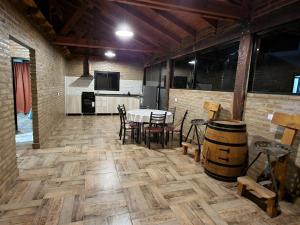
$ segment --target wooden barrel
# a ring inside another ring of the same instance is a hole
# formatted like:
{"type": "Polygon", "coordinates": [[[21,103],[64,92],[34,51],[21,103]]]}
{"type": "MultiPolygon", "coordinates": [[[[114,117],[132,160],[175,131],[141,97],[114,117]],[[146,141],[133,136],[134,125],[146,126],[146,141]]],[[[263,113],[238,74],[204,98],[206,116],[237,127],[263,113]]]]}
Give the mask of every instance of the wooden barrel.
{"type": "Polygon", "coordinates": [[[205,135],[203,146],[202,156],[202,160],[206,173],[218,179],[230,181],[234,181],[237,177],[241,175],[242,171],[245,167],[247,161],[248,151],[247,139],[246,124],[241,121],[212,121],[208,123],[205,135]]]}

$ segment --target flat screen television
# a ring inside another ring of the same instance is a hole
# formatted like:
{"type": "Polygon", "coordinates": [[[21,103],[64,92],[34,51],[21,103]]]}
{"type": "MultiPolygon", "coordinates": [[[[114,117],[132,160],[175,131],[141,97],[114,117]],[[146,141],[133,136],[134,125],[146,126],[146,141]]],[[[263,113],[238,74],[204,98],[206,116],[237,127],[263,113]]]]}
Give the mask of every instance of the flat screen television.
{"type": "Polygon", "coordinates": [[[115,91],[119,91],[120,87],[119,83],[120,81],[120,72],[111,72],[95,71],[94,78],[94,89],[97,90],[115,91]]]}

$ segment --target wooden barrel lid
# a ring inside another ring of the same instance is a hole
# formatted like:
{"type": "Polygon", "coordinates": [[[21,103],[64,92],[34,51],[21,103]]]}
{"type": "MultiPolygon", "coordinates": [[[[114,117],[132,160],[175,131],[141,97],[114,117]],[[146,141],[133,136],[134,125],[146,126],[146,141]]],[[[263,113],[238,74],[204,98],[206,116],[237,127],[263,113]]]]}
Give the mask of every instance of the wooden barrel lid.
{"type": "Polygon", "coordinates": [[[210,121],[209,124],[210,125],[217,127],[227,128],[238,129],[245,129],[246,127],[246,126],[245,122],[236,120],[222,120],[218,121],[210,121]]]}

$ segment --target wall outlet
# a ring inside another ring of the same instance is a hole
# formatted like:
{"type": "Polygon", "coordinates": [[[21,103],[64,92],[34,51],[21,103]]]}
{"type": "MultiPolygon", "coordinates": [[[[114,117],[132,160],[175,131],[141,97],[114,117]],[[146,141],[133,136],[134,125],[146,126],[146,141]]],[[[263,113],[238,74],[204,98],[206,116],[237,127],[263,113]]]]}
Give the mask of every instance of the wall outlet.
{"type": "Polygon", "coordinates": [[[273,113],[269,113],[267,117],[269,121],[270,120],[271,121],[273,117],[273,113]]]}
{"type": "Polygon", "coordinates": [[[179,100],[176,98],[173,100],[176,102],[179,100]]]}
{"type": "Polygon", "coordinates": [[[57,92],[57,96],[60,96],[60,92],[57,92]]]}

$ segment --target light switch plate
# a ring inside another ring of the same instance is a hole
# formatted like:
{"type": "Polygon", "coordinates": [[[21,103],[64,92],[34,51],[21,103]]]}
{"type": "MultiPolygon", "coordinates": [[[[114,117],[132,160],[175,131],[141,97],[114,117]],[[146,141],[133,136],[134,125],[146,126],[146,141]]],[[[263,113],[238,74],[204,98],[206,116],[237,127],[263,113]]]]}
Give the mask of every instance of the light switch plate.
{"type": "Polygon", "coordinates": [[[176,98],[173,100],[176,102],[179,100],[176,98]]]}
{"type": "Polygon", "coordinates": [[[267,119],[271,121],[273,117],[273,113],[269,113],[267,118],[269,118],[267,119]]]}

